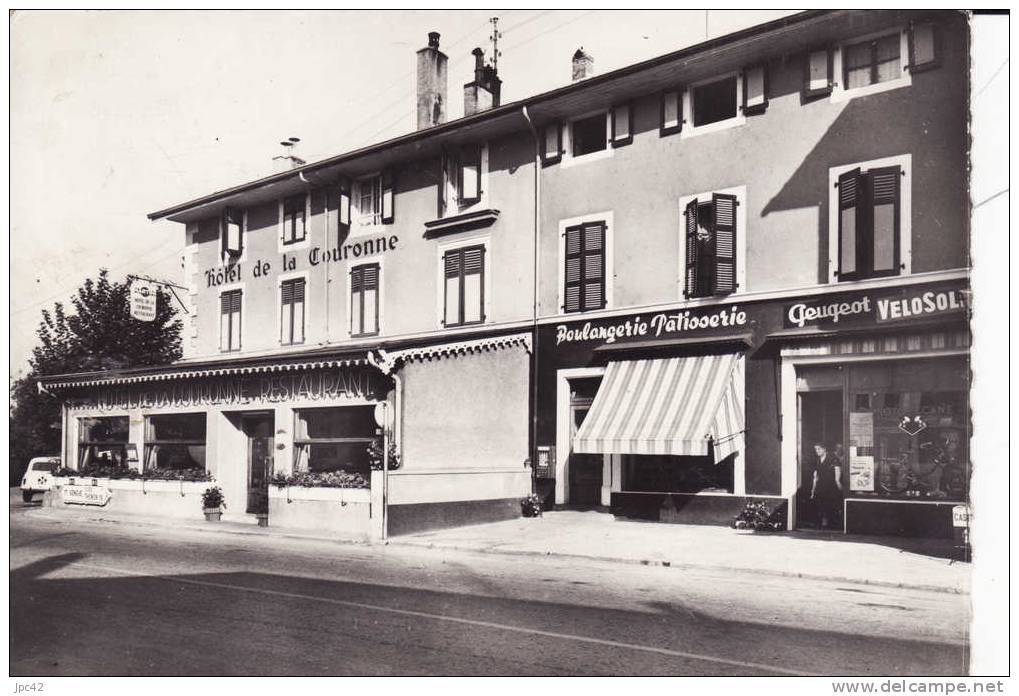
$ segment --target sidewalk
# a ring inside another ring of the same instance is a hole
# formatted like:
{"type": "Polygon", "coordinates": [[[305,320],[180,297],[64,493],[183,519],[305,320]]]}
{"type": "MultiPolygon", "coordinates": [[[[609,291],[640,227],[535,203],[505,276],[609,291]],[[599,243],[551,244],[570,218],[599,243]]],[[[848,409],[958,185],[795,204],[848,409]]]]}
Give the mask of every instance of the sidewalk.
{"type": "MultiPolygon", "coordinates": [[[[743,533],[724,527],[657,523],[616,519],[611,514],[595,512],[553,511],[533,519],[521,519],[400,536],[389,539],[390,546],[527,556],[551,556],[635,564],[800,577],[962,594],[970,592],[971,565],[947,560],[952,544],[947,540],[917,540],[888,537],[847,536],[839,533],[743,533]]],[[[363,546],[363,542],[271,526],[263,528],[251,522],[225,520],[215,523],[112,513],[98,509],[37,509],[30,513],[55,520],[101,522],[130,527],[165,527],[196,532],[314,540],[363,546]]]]}
{"type": "Polygon", "coordinates": [[[745,533],[722,527],[655,523],[616,519],[611,514],[595,512],[553,511],[540,518],[516,520],[423,533],[392,538],[391,545],[534,556],[554,555],[679,568],[713,569],[821,579],[954,593],[969,593],[971,564],[950,561],[951,540],[916,540],[893,537],[846,536],[840,533],[745,533]]]}

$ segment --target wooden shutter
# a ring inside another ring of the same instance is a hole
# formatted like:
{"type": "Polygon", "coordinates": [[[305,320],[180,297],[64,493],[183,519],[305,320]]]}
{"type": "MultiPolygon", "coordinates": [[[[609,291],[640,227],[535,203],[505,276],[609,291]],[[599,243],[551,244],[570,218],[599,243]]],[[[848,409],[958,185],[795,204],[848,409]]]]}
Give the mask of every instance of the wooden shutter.
{"type": "Polygon", "coordinates": [[[350,269],[350,326],[349,331],[352,336],[361,334],[363,330],[363,267],[357,266],[350,269]]]}
{"type": "Polygon", "coordinates": [[[461,299],[462,291],[462,250],[453,250],[445,253],[444,258],[444,292],[443,325],[448,326],[461,324],[463,312],[461,299]]]}
{"type": "Polygon", "coordinates": [[[910,23],[908,35],[909,53],[909,71],[914,73],[938,67],[940,63],[940,36],[937,26],[932,22],[910,23]]]}
{"type": "Polygon", "coordinates": [[[240,348],[241,306],[242,294],[240,290],[221,293],[221,350],[235,350],[240,348]]]}
{"type": "Polygon", "coordinates": [[[477,203],[481,196],[481,147],[477,145],[462,147],[459,165],[460,169],[458,180],[458,192],[459,202],[462,207],[477,203]]]}
{"type": "Polygon", "coordinates": [[[461,323],[476,322],[485,322],[485,317],[484,309],[485,305],[484,294],[484,260],[485,248],[481,246],[465,248],[462,252],[461,306],[461,323]],[[468,308],[473,306],[467,292],[469,276],[477,276],[478,294],[477,319],[473,318],[473,310],[471,310],[471,318],[468,318],[468,308]]]}
{"type": "Polygon", "coordinates": [[[380,319],[379,315],[380,303],[379,282],[380,278],[380,266],[376,264],[361,266],[362,275],[361,284],[362,309],[361,320],[361,332],[365,334],[378,334],[380,319]],[[368,317],[367,312],[368,308],[372,308],[372,321],[367,321],[368,317]],[[372,305],[368,305],[368,296],[371,292],[372,305]]]}
{"type": "Polygon", "coordinates": [[[900,192],[901,168],[896,166],[871,169],[868,173],[870,202],[867,208],[867,269],[872,276],[897,275],[900,269],[900,192]]]}
{"type": "Polygon", "coordinates": [[[549,165],[557,163],[561,160],[562,150],[562,125],[558,122],[553,122],[548,124],[544,127],[543,136],[542,161],[544,165],[549,165]]]}
{"type": "Polygon", "coordinates": [[[351,181],[345,177],[340,180],[339,189],[338,222],[341,236],[348,231],[351,223],[351,181]]]}
{"type": "Polygon", "coordinates": [[[391,170],[387,170],[382,173],[381,180],[381,220],[382,224],[392,224],[395,219],[395,215],[394,206],[395,202],[394,179],[394,175],[391,170]]]}
{"type": "Polygon", "coordinates": [[[606,305],[605,290],[605,226],[603,222],[596,222],[584,224],[584,243],[583,272],[584,284],[582,301],[584,310],[601,309],[606,305]]]}
{"type": "Polygon", "coordinates": [[[682,103],[682,88],[664,91],[661,95],[661,113],[660,136],[665,136],[681,131],[683,122],[682,103]]]}
{"type": "Polygon", "coordinates": [[[768,104],[767,93],[768,82],[766,64],[760,64],[745,69],[743,73],[743,110],[746,115],[762,114],[766,109],[768,104]]]}
{"type": "Polygon", "coordinates": [[[686,246],[685,257],[685,278],[684,297],[689,298],[695,296],[697,291],[698,242],[697,238],[698,226],[698,202],[695,198],[689,202],[684,210],[685,220],[685,242],[686,246]]]}
{"type": "Polygon", "coordinates": [[[578,225],[566,228],[564,235],[565,254],[564,293],[564,302],[562,308],[564,312],[573,312],[582,310],[581,294],[582,290],[583,236],[582,227],[578,225]]]}
{"type": "Polygon", "coordinates": [[[715,252],[715,266],[713,294],[728,294],[733,292],[737,289],[736,274],[736,241],[737,227],[736,223],[737,201],[735,195],[715,193],[712,197],[714,224],[715,252]]]}
{"type": "Polygon", "coordinates": [[[839,176],[837,184],[838,192],[838,222],[839,238],[836,276],[841,280],[849,280],[857,277],[860,271],[860,250],[858,229],[861,217],[861,172],[858,167],[839,176]]]}
{"type": "Polygon", "coordinates": [[[447,154],[444,149],[440,154],[439,159],[439,164],[437,194],[437,217],[442,218],[445,214],[448,206],[447,193],[447,187],[449,179],[449,159],[447,154]]]}
{"type": "Polygon", "coordinates": [[[804,68],[804,82],[803,95],[807,98],[812,98],[830,95],[833,85],[833,55],[830,48],[822,48],[808,52],[805,57],[804,68]]]}
{"type": "Polygon", "coordinates": [[[633,137],[633,126],[632,119],[633,113],[632,104],[627,103],[614,106],[611,111],[611,140],[613,148],[618,148],[632,143],[633,137]]]}

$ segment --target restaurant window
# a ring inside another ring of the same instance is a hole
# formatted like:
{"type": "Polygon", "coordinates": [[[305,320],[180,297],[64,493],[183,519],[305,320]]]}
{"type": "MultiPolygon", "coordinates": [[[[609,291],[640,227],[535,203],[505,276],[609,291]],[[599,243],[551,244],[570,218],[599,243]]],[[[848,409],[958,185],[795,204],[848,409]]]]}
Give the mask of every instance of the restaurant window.
{"type": "MultiPolygon", "coordinates": [[[[573,121],[570,125],[571,157],[578,157],[606,150],[608,141],[607,114],[603,112],[573,121]]],[[[627,131],[630,123],[627,119],[627,131]]]]}
{"type": "Polygon", "coordinates": [[[156,415],[146,417],[144,467],[146,471],[158,469],[181,472],[193,470],[204,471],[206,466],[206,413],[192,413],[188,414],[156,415]]]}
{"type": "Polygon", "coordinates": [[[737,213],[739,201],[736,193],[711,192],[680,201],[684,211],[684,269],[683,282],[685,299],[731,294],[738,289],[737,266],[737,213]]]}
{"type": "Polygon", "coordinates": [[[456,215],[481,201],[483,194],[483,175],[485,168],[486,148],[478,144],[470,144],[462,146],[446,148],[440,158],[441,163],[440,182],[438,188],[438,217],[456,215]]]}
{"type": "Polygon", "coordinates": [[[280,285],[281,299],[281,326],[280,342],[285,345],[303,343],[305,338],[305,294],[306,282],[304,278],[283,280],[280,285]]]}
{"type": "Polygon", "coordinates": [[[370,462],[367,448],[376,438],[373,406],[346,406],[329,408],[301,409],[296,411],[295,450],[295,471],[316,473],[342,471],[362,474],[367,479],[370,475],[370,462]]]}
{"type": "Polygon", "coordinates": [[[967,499],[970,474],[969,447],[970,432],[969,399],[969,369],[964,357],[952,357],[857,364],[848,369],[847,389],[849,402],[846,473],[848,494],[858,496],[963,501],[967,499]]]}
{"type": "Polygon", "coordinates": [[[95,467],[127,467],[127,447],[129,439],[129,416],[116,416],[112,417],[79,418],[78,471],[84,473],[95,467]]]}
{"type": "Polygon", "coordinates": [[[236,351],[241,349],[241,325],[242,291],[238,289],[224,292],[220,294],[221,304],[221,342],[220,346],[222,351],[236,351]]]}
{"type": "Polygon", "coordinates": [[[445,251],[443,258],[444,292],[443,325],[447,327],[481,323],[485,322],[485,245],[478,245],[445,251]]]}
{"type": "Polygon", "coordinates": [[[293,244],[305,240],[306,236],[306,194],[286,198],[282,205],[282,218],[283,222],[282,241],[284,245],[293,244]]]}
{"type": "Polygon", "coordinates": [[[380,265],[376,263],[354,266],[350,271],[350,333],[352,337],[374,335],[379,334],[380,294],[379,290],[380,280],[380,265]]]}
{"type": "Polygon", "coordinates": [[[564,283],[562,311],[567,312],[580,312],[601,309],[607,306],[606,291],[606,221],[600,220],[568,226],[563,233],[564,241],[564,283]]]}
{"type": "Polygon", "coordinates": [[[734,489],[734,457],[730,456],[716,464],[712,454],[702,456],[640,455],[626,454],[622,456],[623,474],[623,490],[629,492],[693,493],[706,492],[732,493],[734,489]]]}
{"type": "Polygon", "coordinates": [[[855,166],[850,169],[843,167],[832,171],[832,209],[835,213],[836,237],[832,240],[835,252],[833,274],[839,282],[898,275],[907,270],[905,262],[908,258],[906,226],[908,222],[907,208],[903,204],[903,193],[909,186],[907,158],[891,158],[881,162],[888,166],[855,166]]]}

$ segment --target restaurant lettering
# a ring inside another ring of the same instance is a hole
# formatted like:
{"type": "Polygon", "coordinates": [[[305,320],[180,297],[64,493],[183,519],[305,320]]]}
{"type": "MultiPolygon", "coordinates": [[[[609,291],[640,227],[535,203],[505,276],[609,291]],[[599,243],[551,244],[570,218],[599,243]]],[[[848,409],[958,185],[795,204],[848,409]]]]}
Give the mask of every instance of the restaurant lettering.
{"type": "Polygon", "coordinates": [[[133,408],[168,408],[219,405],[240,405],[256,403],[279,403],[294,400],[322,400],[344,398],[363,398],[372,395],[372,378],[368,371],[337,371],[329,371],[273,374],[260,376],[182,380],[159,385],[134,385],[117,388],[98,389],[91,392],[88,398],[68,401],[70,406],[103,410],[133,408]]]}
{"type": "MultiPolygon", "coordinates": [[[[397,235],[392,235],[366,239],[361,239],[326,249],[319,246],[312,247],[308,252],[307,261],[310,266],[378,255],[396,249],[399,239],[397,235]]],[[[243,264],[237,263],[204,270],[207,288],[217,287],[229,283],[241,282],[244,277],[243,264]]],[[[254,260],[250,275],[253,278],[269,277],[273,267],[272,263],[263,259],[254,260]]],[[[283,272],[295,270],[297,266],[297,259],[293,254],[283,253],[279,263],[283,272]]]]}
{"type": "Polygon", "coordinates": [[[558,325],[556,335],[556,344],[598,341],[611,344],[622,338],[651,338],[666,337],[689,331],[727,327],[745,326],[747,322],[747,313],[734,305],[701,315],[693,314],[690,310],[674,313],[661,313],[653,315],[646,320],[639,315],[619,320],[609,320],[603,323],[587,322],[582,327],[572,328],[566,325],[558,325]]]}
{"type": "Polygon", "coordinates": [[[876,295],[869,293],[836,300],[822,299],[811,302],[800,302],[786,307],[785,326],[801,328],[810,325],[837,325],[841,323],[862,321],[882,323],[900,321],[964,311],[966,307],[964,291],[956,289],[942,290],[926,290],[900,291],[894,294],[876,295]]]}

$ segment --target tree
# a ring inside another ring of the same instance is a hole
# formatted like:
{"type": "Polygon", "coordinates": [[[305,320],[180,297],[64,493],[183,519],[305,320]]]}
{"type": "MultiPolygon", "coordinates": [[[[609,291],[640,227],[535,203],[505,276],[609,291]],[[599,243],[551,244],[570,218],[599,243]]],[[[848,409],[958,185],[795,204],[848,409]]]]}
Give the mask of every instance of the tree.
{"type": "Polygon", "coordinates": [[[66,312],[62,302],[55,303],[51,311],[44,309],[37,333],[39,344],[33,349],[27,374],[14,382],[11,388],[10,443],[10,484],[18,485],[30,458],[60,453],[61,401],[60,397],[38,392],[38,381],[42,376],[167,364],[180,358],[182,322],[178,319],[169,294],[160,289],[157,298],[156,319],[150,322],[135,320],[129,314],[129,282],[111,283],[106,269],[101,269],[97,279],[87,279],[70,301],[74,311],[66,312]]]}

